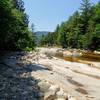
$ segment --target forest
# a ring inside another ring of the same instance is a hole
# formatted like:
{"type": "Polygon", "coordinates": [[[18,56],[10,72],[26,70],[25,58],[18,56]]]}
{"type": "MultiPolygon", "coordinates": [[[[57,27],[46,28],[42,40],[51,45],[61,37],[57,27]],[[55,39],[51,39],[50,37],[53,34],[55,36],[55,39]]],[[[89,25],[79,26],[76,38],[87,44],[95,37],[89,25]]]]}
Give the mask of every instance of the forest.
{"type": "Polygon", "coordinates": [[[98,2],[98,3],[94,5],[91,2],[90,4],[90,0],[82,0],[81,6],[79,10],[77,11],[71,16],[69,18],[67,21],[63,22],[59,25],[58,24],[54,32],[51,32],[46,36],[43,35],[41,39],[41,43],[39,43],[43,46],[59,46],[63,48],[71,48],[84,49],[93,51],[96,50],[100,50],[100,2],[98,2]]]}
{"type": "MultiPolygon", "coordinates": [[[[59,46],[63,48],[73,48],[91,50],[100,50],[100,2],[99,2],[96,4],[95,5],[89,2],[91,1],[88,0],[82,0],[81,6],[79,10],[77,11],[71,16],[69,18],[67,21],[61,23],[60,25],[58,24],[54,32],[50,32],[49,34],[45,36],[43,35],[40,42],[40,46],[59,46]]],[[[36,37],[34,33],[34,26],[32,23],[32,27],[30,31],[29,28],[29,16],[26,14],[24,6],[24,2],[21,0],[0,0],[0,49],[3,50],[29,50],[29,51],[34,49],[36,45],[36,37]]]]}
{"type": "Polygon", "coordinates": [[[33,50],[34,48],[35,43],[34,40],[35,40],[34,37],[33,32],[29,30],[28,26],[29,20],[28,21],[29,16],[25,13],[24,2],[21,0],[0,0],[0,49],[3,50],[15,50],[13,51],[20,50],[33,50]]]}

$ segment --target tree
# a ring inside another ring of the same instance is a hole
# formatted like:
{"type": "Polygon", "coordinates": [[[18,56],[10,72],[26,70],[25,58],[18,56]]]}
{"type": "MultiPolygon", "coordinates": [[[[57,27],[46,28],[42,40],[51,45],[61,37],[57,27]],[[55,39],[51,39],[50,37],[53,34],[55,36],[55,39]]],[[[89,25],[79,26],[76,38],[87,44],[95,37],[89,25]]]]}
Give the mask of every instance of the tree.
{"type": "Polygon", "coordinates": [[[59,33],[59,28],[60,28],[59,24],[58,24],[54,33],[53,32],[54,36],[54,40],[55,38],[54,43],[54,44],[59,45],[59,41],[57,40],[59,33]]]}
{"type": "Polygon", "coordinates": [[[14,8],[16,8],[21,14],[22,12],[23,17],[23,21],[25,26],[28,27],[29,20],[28,22],[28,20],[29,16],[25,13],[24,2],[21,0],[12,0],[14,8]]]}
{"type": "Polygon", "coordinates": [[[57,40],[59,44],[60,45],[64,48],[68,47],[67,46],[66,37],[66,30],[65,23],[62,23],[59,29],[58,37],[57,40]]]}
{"type": "Polygon", "coordinates": [[[91,5],[90,0],[82,0],[81,7],[80,11],[76,11],[72,16],[70,16],[68,20],[64,22],[60,25],[57,25],[55,32],[51,33],[53,34],[49,34],[43,39],[45,43],[46,44],[51,44],[49,45],[56,44],[58,46],[62,46],[64,48],[68,47],[73,48],[85,49],[92,50],[100,50],[100,2],[99,2],[95,5],[91,5]]]}
{"type": "Polygon", "coordinates": [[[87,46],[89,50],[90,49],[92,50],[99,49],[100,48],[99,43],[100,45],[100,33],[99,35],[100,31],[99,32],[100,28],[100,9],[99,11],[100,7],[100,3],[99,1],[96,5],[92,6],[91,11],[91,17],[89,18],[89,22],[88,33],[86,33],[87,40],[86,38],[86,40],[88,44],[87,46]]]}
{"type": "Polygon", "coordinates": [[[82,34],[86,34],[87,33],[88,25],[89,18],[91,17],[90,13],[91,5],[90,0],[82,0],[81,7],[81,18],[80,16],[81,20],[81,32],[82,34]]]}
{"type": "Polygon", "coordinates": [[[33,45],[36,46],[38,41],[37,40],[36,33],[35,35],[34,28],[34,24],[32,22],[31,29],[33,40],[33,45]]]}
{"type": "Polygon", "coordinates": [[[79,24],[80,19],[79,21],[80,16],[78,11],[77,11],[73,14],[74,15],[70,17],[67,23],[68,23],[67,26],[67,43],[69,47],[73,48],[77,48],[78,40],[78,39],[80,32],[80,22],[79,24]]]}
{"type": "Polygon", "coordinates": [[[3,0],[1,1],[0,2],[0,45],[1,49],[12,50],[23,50],[28,47],[32,47],[33,49],[34,45],[32,45],[32,34],[28,29],[28,25],[26,24],[28,24],[25,19],[25,15],[24,10],[20,10],[25,8],[24,7],[23,3],[21,4],[22,1],[20,2],[16,0],[3,0]],[[19,2],[18,4],[14,5],[13,1],[14,3],[14,1],[19,2]],[[22,4],[23,6],[21,6],[22,4]]]}
{"type": "Polygon", "coordinates": [[[40,40],[40,44],[41,46],[45,46],[47,42],[47,39],[43,34],[40,40]]]}
{"type": "Polygon", "coordinates": [[[12,11],[11,7],[12,9],[11,0],[2,0],[4,1],[1,0],[0,3],[0,46],[3,50],[6,40],[7,41],[6,39],[8,34],[10,33],[10,28],[9,30],[10,26],[11,25],[9,25],[11,21],[12,17],[13,18],[11,10],[12,11]],[[7,32],[7,30],[8,30],[8,31],[7,32]]]}

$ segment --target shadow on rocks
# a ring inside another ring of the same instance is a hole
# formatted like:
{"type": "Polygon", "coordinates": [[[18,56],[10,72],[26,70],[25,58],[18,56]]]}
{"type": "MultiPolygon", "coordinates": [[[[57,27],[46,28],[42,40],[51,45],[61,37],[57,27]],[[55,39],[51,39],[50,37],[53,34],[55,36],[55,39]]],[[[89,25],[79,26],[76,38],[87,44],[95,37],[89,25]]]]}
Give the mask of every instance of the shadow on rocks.
{"type": "MultiPolygon", "coordinates": [[[[5,62],[7,63],[3,62],[5,61],[0,62],[0,100],[43,100],[44,96],[44,93],[41,91],[39,85],[38,87],[38,83],[40,80],[35,79],[32,75],[31,77],[31,72],[33,71],[37,71],[33,69],[32,68],[34,67],[29,68],[28,69],[29,65],[25,65],[22,67],[18,66],[18,64],[16,67],[16,62],[14,66],[14,64],[15,59],[12,59],[12,58],[8,60],[8,62],[12,61],[13,63],[13,65],[12,63],[10,67],[10,63],[5,62]],[[23,75],[25,72],[26,74],[23,77],[23,75]]],[[[37,69],[42,70],[40,67],[37,69]]]]}

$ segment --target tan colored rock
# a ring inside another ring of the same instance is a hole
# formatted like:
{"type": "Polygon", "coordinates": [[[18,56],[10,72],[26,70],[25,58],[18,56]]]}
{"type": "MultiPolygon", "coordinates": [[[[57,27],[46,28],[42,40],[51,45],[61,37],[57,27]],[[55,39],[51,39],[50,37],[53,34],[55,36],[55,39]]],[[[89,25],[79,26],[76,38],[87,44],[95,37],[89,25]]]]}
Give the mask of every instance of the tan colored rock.
{"type": "Polygon", "coordinates": [[[58,90],[59,92],[60,88],[58,85],[51,85],[51,88],[50,86],[49,91],[45,93],[44,100],[52,100],[56,99],[56,94],[58,90]]]}
{"type": "Polygon", "coordinates": [[[57,85],[53,85],[48,89],[51,91],[55,91],[56,92],[60,90],[60,87],[57,85]]]}
{"type": "Polygon", "coordinates": [[[38,83],[38,87],[39,86],[41,91],[46,92],[49,90],[50,86],[50,84],[46,82],[42,81],[38,83]]]}
{"type": "Polygon", "coordinates": [[[56,98],[58,99],[54,99],[57,100],[68,100],[64,98],[56,98]]]}
{"type": "Polygon", "coordinates": [[[52,66],[51,63],[47,62],[43,62],[43,64],[42,65],[46,67],[48,70],[52,71],[54,69],[50,66],[52,66]]]}
{"type": "Polygon", "coordinates": [[[69,93],[68,96],[68,100],[79,100],[77,99],[73,96],[72,97],[69,93]]]}
{"type": "Polygon", "coordinates": [[[55,91],[50,91],[46,93],[45,92],[44,100],[54,100],[56,98],[55,93],[56,95],[55,91]]]}
{"type": "Polygon", "coordinates": [[[62,88],[61,87],[60,92],[59,90],[56,94],[58,98],[61,98],[68,99],[68,94],[64,92],[62,88]]]}
{"type": "Polygon", "coordinates": [[[71,57],[72,56],[72,52],[68,51],[64,51],[63,54],[64,57],[71,57]]]}

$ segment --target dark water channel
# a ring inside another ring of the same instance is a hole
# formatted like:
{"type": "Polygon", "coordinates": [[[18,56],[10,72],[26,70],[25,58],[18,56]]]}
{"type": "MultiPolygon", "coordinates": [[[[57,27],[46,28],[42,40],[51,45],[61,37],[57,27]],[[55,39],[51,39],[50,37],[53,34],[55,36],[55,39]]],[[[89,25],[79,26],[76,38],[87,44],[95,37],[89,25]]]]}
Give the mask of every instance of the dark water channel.
{"type": "Polygon", "coordinates": [[[70,56],[66,57],[68,56],[63,56],[63,53],[57,53],[55,56],[59,58],[63,59],[67,61],[75,62],[79,62],[80,60],[85,61],[98,62],[100,62],[100,54],[88,53],[89,52],[85,53],[81,53],[83,54],[80,56],[70,56]]]}

